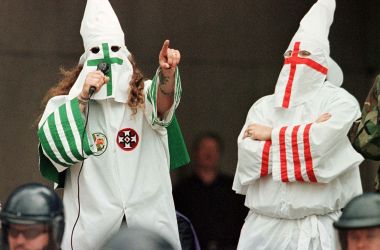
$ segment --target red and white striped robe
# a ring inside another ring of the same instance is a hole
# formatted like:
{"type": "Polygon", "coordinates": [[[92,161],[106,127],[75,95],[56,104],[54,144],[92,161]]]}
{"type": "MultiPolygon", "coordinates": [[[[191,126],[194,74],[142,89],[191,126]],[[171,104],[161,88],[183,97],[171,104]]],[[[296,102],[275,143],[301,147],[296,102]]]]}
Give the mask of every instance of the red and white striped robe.
{"type": "MultiPolygon", "coordinates": [[[[356,99],[346,91],[326,81],[312,99],[300,105],[286,109],[274,107],[274,95],[266,96],[257,101],[249,110],[245,124],[238,138],[238,161],[233,188],[237,192],[246,195],[245,205],[251,209],[251,213],[274,219],[302,219],[312,216],[321,216],[333,213],[340,210],[353,197],[361,193],[362,191],[358,166],[363,160],[362,156],[355,151],[347,138],[347,134],[354,120],[360,117],[360,110],[356,99]],[[262,124],[273,128],[270,141],[259,141],[248,138],[243,139],[244,132],[251,123],[262,124]],[[331,118],[325,122],[315,123],[316,119],[324,113],[331,113],[331,118]]],[[[253,223],[252,234],[261,234],[259,227],[253,223]]],[[[284,243],[286,239],[278,236],[273,242],[284,243]]],[[[274,224],[281,227],[281,220],[274,224]]],[[[286,231],[288,236],[293,234],[286,231]]],[[[300,233],[295,229],[294,233],[300,233]]]]}

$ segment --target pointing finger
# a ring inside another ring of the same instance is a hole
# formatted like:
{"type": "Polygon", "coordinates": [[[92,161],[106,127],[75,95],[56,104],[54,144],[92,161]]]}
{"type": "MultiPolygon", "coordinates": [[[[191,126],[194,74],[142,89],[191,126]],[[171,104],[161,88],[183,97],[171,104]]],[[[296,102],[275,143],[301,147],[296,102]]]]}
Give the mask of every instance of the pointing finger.
{"type": "Polygon", "coordinates": [[[162,55],[166,56],[167,54],[168,56],[168,50],[170,41],[169,40],[165,40],[162,47],[161,51],[162,55]]]}

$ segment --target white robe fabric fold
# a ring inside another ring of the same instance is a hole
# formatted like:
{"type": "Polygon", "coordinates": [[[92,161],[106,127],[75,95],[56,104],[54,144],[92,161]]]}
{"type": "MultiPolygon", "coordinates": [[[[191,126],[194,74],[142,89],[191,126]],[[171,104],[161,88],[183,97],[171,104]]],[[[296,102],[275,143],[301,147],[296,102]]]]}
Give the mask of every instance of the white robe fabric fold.
{"type": "Polygon", "coordinates": [[[338,212],[331,213],[324,216],[310,216],[303,219],[291,220],[281,219],[283,220],[274,220],[271,218],[251,212],[248,216],[241,232],[241,238],[237,249],[264,250],[291,250],[295,249],[304,250],[323,250],[340,249],[337,232],[331,227],[331,224],[338,219],[340,213],[338,212]],[[254,228],[257,230],[252,230],[254,228]]]}

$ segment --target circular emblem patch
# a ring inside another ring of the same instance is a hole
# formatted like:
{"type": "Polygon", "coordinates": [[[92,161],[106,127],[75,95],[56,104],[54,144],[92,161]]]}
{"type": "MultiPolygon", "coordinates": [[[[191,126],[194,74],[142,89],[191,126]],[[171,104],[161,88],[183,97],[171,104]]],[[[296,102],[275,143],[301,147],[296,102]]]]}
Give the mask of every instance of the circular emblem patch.
{"type": "Polygon", "coordinates": [[[98,156],[102,154],[106,151],[108,145],[107,138],[103,133],[97,132],[99,133],[94,133],[92,134],[93,138],[94,141],[97,149],[97,152],[93,154],[96,156],[98,156]]]}
{"type": "Polygon", "coordinates": [[[120,130],[117,135],[116,141],[120,148],[125,151],[130,151],[134,150],[137,146],[139,142],[139,137],[136,131],[131,128],[126,128],[121,130],[120,130]]]}

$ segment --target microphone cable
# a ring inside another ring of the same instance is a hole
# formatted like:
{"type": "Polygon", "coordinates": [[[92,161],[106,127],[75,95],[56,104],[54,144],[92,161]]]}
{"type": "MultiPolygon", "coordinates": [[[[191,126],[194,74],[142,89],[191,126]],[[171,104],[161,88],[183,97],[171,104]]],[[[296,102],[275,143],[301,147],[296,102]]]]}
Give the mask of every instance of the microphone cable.
{"type": "MultiPolygon", "coordinates": [[[[73,243],[73,236],[75,228],[79,220],[80,216],[81,209],[80,200],[80,181],[79,183],[81,173],[83,168],[85,159],[84,159],[83,159],[77,178],[77,189],[78,193],[77,194],[78,208],[78,212],[77,217],[73,226],[73,228],[71,234],[71,241],[70,239],[71,245],[71,250],[74,250],[73,243]]],[[[87,102],[86,115],[84,128],[83,132],[81,136],[81,140],[82,156],[84,157],[83,141],[85,137],[86,129],[87,128],[90,109],[90,100],[91,98],[94,94],[96,90],[95,86],[91,86],[89,90],[89,101],[87,102]]],[[[107,62],[102,62],[97,65],[97,70],[100,70],[105,76],[110,70],[110,66],[107,62]]]]}
{"type": "MultiPolygon", "coordinates": [[[[81,173],[83,168],[85,159],[83,159],[82,163],[81,164],[77,178],[77,195],[78,209],[78,213],[74,224],[72,229],[71,236],[71,241],[70,239],[71,246],[71,250],[74,250],[73,243],[73,236],[75,228],[79,220],[81,210],[80,197],[80,181],[79,183],[81,173]]],[[[94,93],[93,91],[89,96],[89,100],[87,104],[86,110],[86,114],[85,121],[84,129],[81,136],[81,145],[82,157],[84,158],[84,152],[83,145],[83,141],[85,137],[87,127],[88,123],[89,114],[90,110],[90,99],[94,93]]]]}

